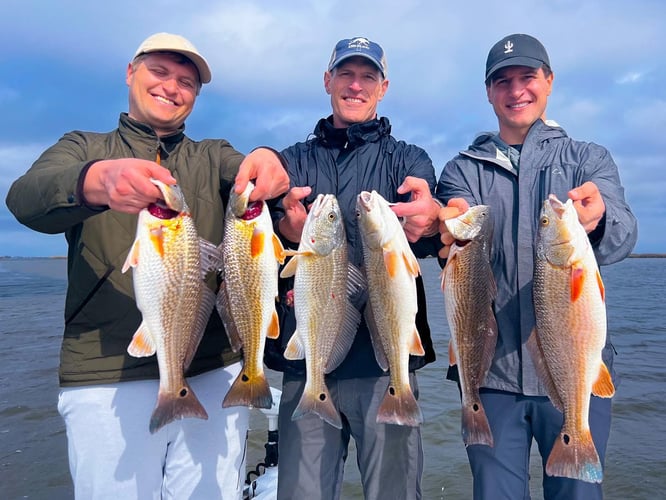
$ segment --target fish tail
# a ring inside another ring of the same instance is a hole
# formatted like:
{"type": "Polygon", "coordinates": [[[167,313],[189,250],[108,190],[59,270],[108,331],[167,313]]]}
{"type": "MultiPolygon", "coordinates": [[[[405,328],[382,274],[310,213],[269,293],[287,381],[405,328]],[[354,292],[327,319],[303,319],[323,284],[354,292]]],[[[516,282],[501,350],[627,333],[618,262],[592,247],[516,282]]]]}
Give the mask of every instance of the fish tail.
{"type": "Polygon", "coordinates": [[[237,377],[223,400],[222,407],[226,408],[232,406],[245,406],[249,407],[270,409],[273,403],[272,396],[269,385],[264,372],[253,375],[248,374],[244,368],[237,377]]]}
{"type": "Polygon", "coordinates": [[[564,432],[560,433],[554,444],[546,465],[546,473],[551,476],[566,477],[593,483],[601,483],[603,476],[602,466],[589,429],[582,433],[577,439],[573,436],[564,432]]]}
{"type": "Polygon", "coordinates": [[[404,425],[414,427],[418,427],[423,421],[422,413],[414,395],[410,389],[397,390],[395,386],[390,384],[383,400],[378,409],[377,419],[377,423],[404,425]]]}
{"type": "Polygon", "coordinates": [[[171,392],[159,391],[157,403],[150,420],[149,431],[154,433],[165,425],[179,419],[187,417],[194,417],[208,420],[208,414],[186,381],[183,381],[181,389],[177,391],[171,392]]]}
{"type": "Polygon", "coordinates": [[[292,420],[296,420],[308,414],[313,413],[317,415],[322,419],[334,427],[342,429],[342,422],[339,413],[333,403],[328,389],[325,386],[319,391],[305,389],[298,405],[292,415],[292,420]]]}
{"type": "Polygon", "coordinates": [[[462,406],[462,435],[465,446],[474,445],[486,445],[491,447],[495,446],[493,437],[484,407],[479,400],[462,406]]]}

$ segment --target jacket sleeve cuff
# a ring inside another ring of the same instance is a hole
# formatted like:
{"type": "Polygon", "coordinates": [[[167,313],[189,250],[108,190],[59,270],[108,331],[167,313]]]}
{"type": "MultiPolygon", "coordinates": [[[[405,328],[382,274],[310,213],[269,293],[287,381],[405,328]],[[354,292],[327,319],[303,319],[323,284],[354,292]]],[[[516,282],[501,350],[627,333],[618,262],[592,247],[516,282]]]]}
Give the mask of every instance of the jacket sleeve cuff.
{"type": "Polygon", "coordinates": [[[95,159],[85,164],[80,173],[78,178],[76,190],[76,194],[79,205],[89,209],[95,212],[101,212],[109,209],[108,205],[97,206],[88,204],[83,193],[83,185],[88,171],[93,164],[101,159],[95,159]]]}

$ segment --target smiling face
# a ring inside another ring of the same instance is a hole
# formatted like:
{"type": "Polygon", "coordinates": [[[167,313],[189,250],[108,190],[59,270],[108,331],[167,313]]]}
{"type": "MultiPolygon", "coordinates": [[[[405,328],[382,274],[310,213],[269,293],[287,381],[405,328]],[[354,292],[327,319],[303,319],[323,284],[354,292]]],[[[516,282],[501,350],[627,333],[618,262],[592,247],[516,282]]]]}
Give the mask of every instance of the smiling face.
{"type": "Polygon", "coordinates": [[[522,144],[532,124],[539,118],[545,119],[547,100],[552,90],[553,74],[549,70],[547,77],[544,68],[535,69],[524,66],[510,66],[496,71],[492,76],[487,88],[488,99],[493,107],[499,123],[500,136],[506,143],[511,145],[522,144]]]}
{"type": "Polygon", "coordinates": [[[365,122],[375,118],[377,105],[384,95],[390,82],[383,78],[379,68],[367,59],[363,57],[353,57],[342,62],[330,72],[324,74],[325,91],[330,94],[333,114],[333,123],[336,128],[346,128],[353,124],[365,122]]]}
{"type": "Polygon", "coordinates": [[[193,63],[179,54],[157,52],[142,55],[128,66],[126,82],[129,87],[129,117],[152,126],[158,136],[167,135],[174,132],[182,125],[193,109],[200,86],[198,72],[193,63]]]}

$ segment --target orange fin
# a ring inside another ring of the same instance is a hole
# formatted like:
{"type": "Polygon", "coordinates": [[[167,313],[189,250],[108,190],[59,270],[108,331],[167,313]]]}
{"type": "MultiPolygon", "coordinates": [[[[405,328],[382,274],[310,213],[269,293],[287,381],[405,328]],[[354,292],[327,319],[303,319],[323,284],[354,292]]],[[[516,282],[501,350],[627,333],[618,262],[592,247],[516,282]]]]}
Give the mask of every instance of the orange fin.
{"type": "Polygon", "coordinates": [[[457,364],[457,361],[454,348],[453,345],[453,341],[454,340],[450,339],[448,345],[449,360],[449,364],[452,366],[457,364]]]}
{"type": "Polygon", "coordinates": [[[263,372],[258,373],[253,376],[246,372],[244,367],[235,380],[223,400],[222,407],[225,408],[235,406],[245,406],[255,408],[263,408],[267,409],[271,408],[273,401],[269,385],[265,375],[263,372]]]}
{"type": "Polygon", "coordinates": [[[272,238],[274,254],[277,261],[281,264],[283,264],[286,256],[285,250],[282,244],[277,235],[273,234],[272,238]]]}
{"type": "Polygon", "coordinates": [[[584,268],[574,265],[571,269],[571,301],[572,303],[579,299],[582,293],[585,279],[585,273],[584,268]]]}
{"type": "Polygon", "coordinates": [[[576,436],[570,435],[564,432],[560,433],[556,439],[546,464],[546,474],[550,476],[565,477],[593,483],[602,483],[603,470],[589,429],[576,436]]]}
{"type": "Polygon", "coordinates": [[[274,310],[272,314],[271,321],[268,327],[267,334],[266,333],[267,338],[274,339],[278,339],[280,331],[279,324],[278,316],[276,311],[274,310]]]}
{"type": "Polygon", "coordinates": [[[402,256],[407,269],[410,274],[415,277],[420,274],[420,267],[417,260],[413,254],[408,252],[402,252],[402,256]]]}
{"type": "Polygon", "coordinates": [[[603,283],[601,275],[598,269],[597,270],[596,275],[597,281],[601,296],[603,302],[605,302],[605,287],[603,283]]]}
{"type": "Polygon", "coordinates": [[[133,337],[126,351],[133,357],[145,357],[152,356],[156,351],[156,347],[152,337],[147,327],[144,322],[142,322],[133,337]]]}
{"type": "Polygon", "coordinates": [[[420,356],[424,356],[425,353],[420,336],[416,328],[415,327],[413,333],[411,341],[409,352],[412,355],[420,356]]]}
{"type": "Polygon", "coordinates": [[[613,396],[615,392],[614,384],[613,384],[611,376],[606,365],[602,362],[600,365],[599,375],[592,387],[592,393],[597,396],[604,398],[608,398],[613,396]]]}
{"type": "Polygon", "coordinates": [[[255,228],[252,235],[250,243],[250,248],[251,255],[254,259],[263,252],[265,239],[265,233],[261,230],[255,228]]]}
{"type": "Polygon", "coordinates": [[[394,251],[390,251],[384,250],[383,254],[385,267],[389,275],[392,279],[396,275],[397,271],[398,261],[398,255],[394,251]]]}
{"type": "Polygon", "coordinates": [[[150,229],[150,239],[154,246],[156,251],[161,258],[165,257],[164,256],[164,247],[163,226],[158,226],[150,229]]]}
{"type": "Polygon", "coordinates": [[[379,423],[401,425],[414,427],[418,427],[423,421],[423,416],[420,408],[410,388],[406,387],[401,389],[390,384],[384,398],[378,409],[376,420],[379,423]]]}

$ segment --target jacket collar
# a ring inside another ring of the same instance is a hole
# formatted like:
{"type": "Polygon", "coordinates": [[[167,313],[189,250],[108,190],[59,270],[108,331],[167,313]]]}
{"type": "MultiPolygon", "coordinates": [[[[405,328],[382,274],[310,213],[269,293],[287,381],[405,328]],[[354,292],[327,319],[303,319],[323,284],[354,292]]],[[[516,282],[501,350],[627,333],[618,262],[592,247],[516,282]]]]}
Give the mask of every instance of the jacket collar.
{"type": "Polygon", "coordinates": [[[391,130],[391,126],[388,118],[382,117],[365,122],[354,124],[345,129],[336,129],[333,125],[333,119],[332,115],[327,118],[320,119],[315,128],[313,134],[325,145],[332,147],[357,147],[366,143],[375,142],[384,136],[390,135],[391,130]]]}
{"type": "Polygon", "coordinates": [[[153,128],[149,125],[130,118],[128,114],[124,112],[120,114],[119,123],[119,130],[122,136],[126,136],[134,140],[149,141],[153,144],[158,143],[164,151],[171,152],[177,144],[181,142],[185,136],[184,133],[185,127],[184,123],[175,133],[166,136],[158,137],[153,128]]]}

